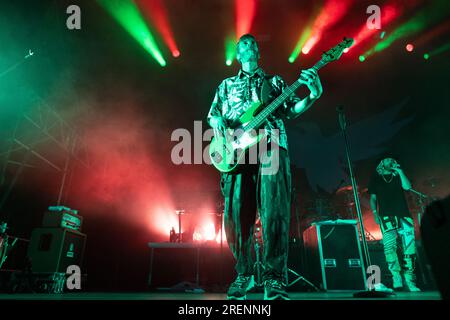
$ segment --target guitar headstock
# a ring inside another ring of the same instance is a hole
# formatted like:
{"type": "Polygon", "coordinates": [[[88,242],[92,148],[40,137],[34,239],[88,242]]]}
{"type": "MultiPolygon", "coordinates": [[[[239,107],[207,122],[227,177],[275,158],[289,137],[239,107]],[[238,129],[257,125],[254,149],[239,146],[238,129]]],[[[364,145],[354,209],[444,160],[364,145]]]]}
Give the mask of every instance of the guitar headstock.
{"type": "Polygon", "coordinates": [[[334,61],[339,59],[343,53],[344,49],[348,48],[353,45],[354,41],[353,39],[349,38],[344,38],[344,40],[336,46],[326,52],[323,53],[322,58],[323,61],[328,63],[329,62],[334,61]]]}

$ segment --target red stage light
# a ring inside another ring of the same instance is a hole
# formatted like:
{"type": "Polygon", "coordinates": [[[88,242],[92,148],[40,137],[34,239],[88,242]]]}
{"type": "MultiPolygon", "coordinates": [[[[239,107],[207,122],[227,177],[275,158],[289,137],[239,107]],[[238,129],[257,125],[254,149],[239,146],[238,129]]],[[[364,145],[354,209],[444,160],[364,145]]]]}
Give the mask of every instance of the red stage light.
{"type": "Polygon", "coordinates": [[[303,47],[302,52],[304,54],[308,54],[313,47],[319,42],[325,30],[331,27],[344,17],[350,4],[351,4],[352,0],[328,0],[325,4],[318,16],[316,17],[311,31],[311,35],[303,47]]]}
{"type": "Polygon", "coordinates": [[[408,44],[406,45],[406,49],[408,52],[412,52],[414,50],[414,46],[412,44],[408,44]]]}
{"type": "Polygon", "coordinates": [[[162,0],[149,0],[141,3],[143,11],[149,17],[156,28],[160,33],[164,41],[168,47],[174,57],[178,57],[180,55],[173,33],[169,22],[168,15],[166,9],[162,0]]]}
{"type": "Polygon", "coordinates": [[[243,35],[250,32],[256,9],[256,0],[235,0],[236,18],[236,37],[238,38],[243,35]]]}
{"type": "MultiPolygon", "coordinates": [[[[393,4],[389,4],[381,8],[382,13],[381,22],[383,27],[384,27],[395,19],[402,13],[401,7],[393,4]]],[[[354,39],[354,43],[352,47],[353,48],[368,39],[380,30],[374,29],[369,29],[365,22],[361,27],[357,34],[353,37],[354,39]]],[[[384,38],[384,31],[382,34],[383,36],[384,38]]]]}

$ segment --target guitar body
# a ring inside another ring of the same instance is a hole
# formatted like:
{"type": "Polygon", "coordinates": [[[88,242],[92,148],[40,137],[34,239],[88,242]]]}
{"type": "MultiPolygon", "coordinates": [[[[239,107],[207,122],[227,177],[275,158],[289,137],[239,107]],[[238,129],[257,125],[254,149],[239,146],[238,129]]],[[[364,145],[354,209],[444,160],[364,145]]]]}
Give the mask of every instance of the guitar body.
{"type": "MultiPolygon", "coordinates": [[[[238,120],[233,129],[227,129],[225,135],[215,136],[212,139],[209,149],[209,154],[211,159],[211,163],[220,171],[224,173],[233,172],[241,164],[245,163],[245,156],[248,150],[260,142],[265,137],[265,133],[260,133],[255,130],[250,130],[246,131],[243,129],[245,125],[253,119],[264,107],[262,103],[258,102],[253,104],[238,120]]],[[[251,163],[257,159],[249,159],[251,163]]]]}

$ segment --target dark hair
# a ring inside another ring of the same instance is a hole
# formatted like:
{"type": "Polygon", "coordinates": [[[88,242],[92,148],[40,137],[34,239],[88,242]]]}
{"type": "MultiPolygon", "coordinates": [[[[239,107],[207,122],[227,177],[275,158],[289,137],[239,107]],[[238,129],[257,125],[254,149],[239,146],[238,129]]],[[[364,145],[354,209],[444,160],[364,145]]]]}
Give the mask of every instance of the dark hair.
{"type": "Polygon", "coordinates": [[[248,38],[253,39],[256,43],[256,38],[251,34],[246,34],[242,35],[239,39],[237,44],[238,44],[242,41],[248,38]]]}

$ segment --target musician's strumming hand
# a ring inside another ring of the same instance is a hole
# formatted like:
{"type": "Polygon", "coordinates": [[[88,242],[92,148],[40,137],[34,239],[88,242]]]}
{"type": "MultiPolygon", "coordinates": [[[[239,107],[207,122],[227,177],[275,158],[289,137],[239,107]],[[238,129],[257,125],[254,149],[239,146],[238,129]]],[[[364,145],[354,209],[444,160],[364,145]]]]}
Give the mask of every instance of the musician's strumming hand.
{"type": "Polygon", "coordinates": [[[310,98],[313,99],[317,99],[322,95],[323,91],[322,85],[319,77],[317,71],[313,68],[309,68],[311,69],[302,70],[301,73],[300,77],[300,81],[306,85],[310,91],[310,98]]]}

